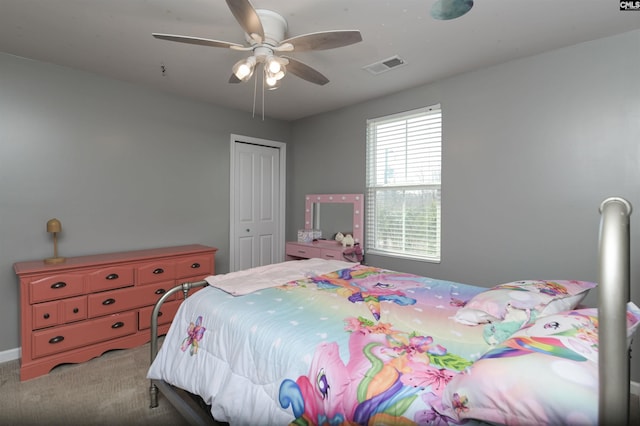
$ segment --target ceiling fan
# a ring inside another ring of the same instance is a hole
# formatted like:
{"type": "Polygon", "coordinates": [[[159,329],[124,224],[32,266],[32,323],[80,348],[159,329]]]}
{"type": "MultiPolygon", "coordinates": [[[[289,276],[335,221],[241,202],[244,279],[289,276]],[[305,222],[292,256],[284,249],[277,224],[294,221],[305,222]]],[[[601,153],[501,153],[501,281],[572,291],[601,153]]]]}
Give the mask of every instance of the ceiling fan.
{"type": "Polygon", "coordinates": [[[246,44],[242,44],[188,36],[153,33],[154,38],[172,41],[213,47],[228,48],[239,51],[251,52],[250,56],[235,63],[229,83],[237,83],[249,80],[260,63],[264,71],[264,84],[270,89],[278,88],[281,78],[288,72],[314,84],[323,85],[329,82],[328,78],[307,64],[288,56],[280,56],[280,52],[294,52],[331,49],[350,45],[362,41],[361,33],[357,30],[338,30],[317,32],[286,38],[287,22],[283,16],[276,12],[263,9],[255,9],[249,0],[226,0],[227,5],[245,33],[246,44]]]}

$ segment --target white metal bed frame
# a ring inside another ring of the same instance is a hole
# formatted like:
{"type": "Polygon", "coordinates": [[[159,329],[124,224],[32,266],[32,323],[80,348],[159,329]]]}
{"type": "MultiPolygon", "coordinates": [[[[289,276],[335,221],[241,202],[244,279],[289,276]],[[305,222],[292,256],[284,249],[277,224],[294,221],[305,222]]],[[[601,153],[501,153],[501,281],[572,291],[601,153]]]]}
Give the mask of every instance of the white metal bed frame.
{"type": "MultiPolygon", "coordinates": [[[[627,304],[630,300],[630,216],[633,206],[626,200],[619,197],[612,197],[604,200],[600,206],[601,216],[599,234],[599,283],[598,287],[599,349],[598,367],[599,371],[599,424],[628,425],[630,413],[630,358],[627,344],[626,325],[626,316],[627,304]]],[[[181,390],[159,380],[150,380],[150,392],[151,408],[158,407],[158,392],[162,393],[191,425],[222,425],[211,418],[210,414],[181,390]]],[[[163,303],[175,293],[182,291],[186,299],[190,289],[208,286],[206,280],[192,283],[185,283],[169,290],[160,298],[153,309],[151,323],[151,363],[155,359],[158,349],[158,314],[163,303]]]]}
{"type": "Polygon", "coordinates": [[[630,396],[630,358],[627,346],[626,323],[626,307],[630,299],[630,223],[629,218],[632,211],[632,205],[624,198],[613,197],[604,200],[600,206],[601,216],[599,242],[598,329],[599,349],[598,353],[599,397],[599,424],[625,425],[629,424],[630,396]]]}
{"type": "MultiPolygon", "coordinates": [[[[206,411],[188,392],[173,386],[161,380],[155,380],[151,379],[149,391],[150,397],[150,408],[156,408],[158,405],[158,392],[162,393],[167,399],[185,419],[190,425],[205,426],[220,426],[225,424],[216,421],[212,418],[211,413],[206,411]]],[[[188,297],[189,290],[202,287],[208,286],[208,282],[203,280],[191,283],[188,282],[174,287],[164,293],[155,305],[151,315],[151,363],[155,358],[158,351],[158,317],[162,304],[174,294],[182,291],[185,299],[188,297]]]]}

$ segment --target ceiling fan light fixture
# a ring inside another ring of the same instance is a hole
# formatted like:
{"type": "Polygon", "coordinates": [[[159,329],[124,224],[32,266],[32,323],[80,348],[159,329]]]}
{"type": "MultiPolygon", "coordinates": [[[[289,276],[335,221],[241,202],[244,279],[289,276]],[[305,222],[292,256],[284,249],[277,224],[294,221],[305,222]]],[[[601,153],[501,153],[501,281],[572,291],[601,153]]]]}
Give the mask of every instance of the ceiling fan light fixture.
{"type": "Polygon", "coordinates": [[[284,65],[280,64],[278,72],[272,72],[269,66],[265,66],[264,70],[265,76],[265,82],[270,90],[277,88],[279,85],[280,80],[282,80],[286,74],[286,69],[284,65]]]}
{"type": "Polygon", "coordinates": [[[271,72],[268,69],[266,73],[266,74],[268,78],[271,78],[277,81],[282,79],[285,76],[286,72],[285,68],[283,67],[281,67],[279,71],[275,73],[271,72]]]}
{"type": "Polygon", "coordinates": [[[267,59],[267,68],[270,73],[275,74],[281,71],[282,67],[281,63],[274,57],[272,56],[267,59]]]}
{"type": "Polygon", "coordinates": [[[241,81],[246,81],[250,79],[253,74],[254,69],[256,64],[256,59],[253,55],[249,57],[241,60],[237,62],[234,65],[232,69],[233,74],[241,81]]]}
{"type": "Polygon", "coordinates": [[[281,86],[281,79],[276,79],[272,77],[266,76],[265,77],[265,82],[267,90],[275,90],[281,86]]]}

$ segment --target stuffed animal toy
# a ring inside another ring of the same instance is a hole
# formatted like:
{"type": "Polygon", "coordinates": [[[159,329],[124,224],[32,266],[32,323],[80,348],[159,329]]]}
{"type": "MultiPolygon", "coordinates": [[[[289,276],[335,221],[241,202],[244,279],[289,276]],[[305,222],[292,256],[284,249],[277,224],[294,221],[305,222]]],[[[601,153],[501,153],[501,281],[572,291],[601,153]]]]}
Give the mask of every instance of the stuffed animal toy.
{"type": "Polygon", "coordinates": [[[352,235],[350,234],[346,234],[342,240],[341,242],[342,242],[343,247],[353,247],[355,242],[355,241],[352,235]]]}

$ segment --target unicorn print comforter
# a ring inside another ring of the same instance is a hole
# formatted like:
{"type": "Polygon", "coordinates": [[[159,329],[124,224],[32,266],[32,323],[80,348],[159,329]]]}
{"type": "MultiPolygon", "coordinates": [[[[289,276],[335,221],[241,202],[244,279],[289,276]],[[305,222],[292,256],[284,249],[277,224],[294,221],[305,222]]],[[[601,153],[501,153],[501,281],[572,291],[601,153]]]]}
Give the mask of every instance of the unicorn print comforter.
{"type": "Polygon", "coordinates": [[[208,286],[182,304],[149,372],[149,378],[160,379],[200,396],[209,404],[214,419],[235,424],[258,424],[281,425],[293,422],[300,424],[406,424],[425,423],[443,416],[439,401],[446,384],[488,350],[481,327],[470,327],[451,320],[457,309],[466,300],[487,289],[359,265],[330,273],[301,279],[239,297],[208,286]]]}
{"type": "MultiPolygon", "coordinates": [[[[465,424],[478,420],[500,424],[597,425],[598,378],[597,309],[575,309],[575,304],[596,284],[582,281],[525,281],[497,286],[494,290],[360,265],[351,266],[321,275],[310,273],[309,264],[300,278],[238,297],[212,286],[197,292],[182,304],[147,377],[160,379],[204,398],[216,420],[242,425],[442,425],[465,424]],[[493,322],[473,326],[456,320],[457,313],[471,308],[492,311],[493,322]],[[495,316],[503,311],[510,313],[501,320],[495,316]]],[[[640,309],[630,302],[626,315],[629,340],[640,323],[640,309]]]]}

